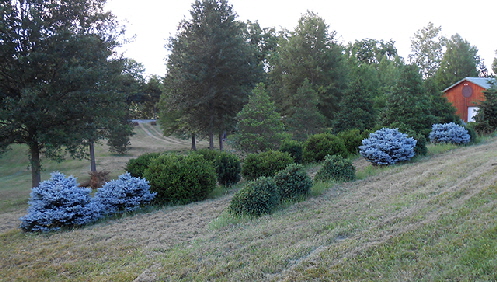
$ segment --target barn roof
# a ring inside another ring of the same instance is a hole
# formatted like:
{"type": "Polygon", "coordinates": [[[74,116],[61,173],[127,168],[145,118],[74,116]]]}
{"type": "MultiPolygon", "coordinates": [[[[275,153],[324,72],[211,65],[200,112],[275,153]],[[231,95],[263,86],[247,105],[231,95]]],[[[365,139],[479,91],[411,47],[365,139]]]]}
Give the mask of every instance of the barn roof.
{"type": "Polygon", "coordinates": [[[493,79],[494,78],[475,77],[465,77],[465,78],[457,82],[444,90],[445,93],[447,91],[464,81],[468,81],[480,86],[481,87],[485,89],[489,89],[492,85],[491,83],[493,79]]]}

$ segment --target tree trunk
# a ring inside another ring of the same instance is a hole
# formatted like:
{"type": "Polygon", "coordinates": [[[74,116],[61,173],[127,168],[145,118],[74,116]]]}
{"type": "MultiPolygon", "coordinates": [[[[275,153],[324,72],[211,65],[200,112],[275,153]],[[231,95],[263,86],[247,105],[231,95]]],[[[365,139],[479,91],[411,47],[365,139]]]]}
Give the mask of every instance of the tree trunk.
{"type": "Polygon", "coordinates": [[[96,170],[95,151],[94,153],[94,142],[92,141],[90,141],[90,163],[91,165],[90,170],[93,172],[97,171],[96,170]]]}
{"type": "Polygon", "coordinates": [[[225,132],[219,132],[219,137],[218,135],[219,141],[219,150],[222,151],[223,151],[224,134],[224,133],[225,132]]]}
{"type": "Polygon", "coordinates": [[[212,149],[210,150],[214,149],[214,134],[212,130],[209,133],[209,149],[212,149]]]}
{"type": "Polygon", "coordinates": [[[196,149],[196,138],[195,133],[192,133],[191,136],[191,142],[192,140],[191,146],[191,150],[195,151],[196,149]]]}
{"type": "Polygon", "coordinates": [[[38,143],[34,142],[33,144],[30,144],[30,159],[32,175],[32,187],[36,187],[40,185],[41,179],[41,170],[40,151],[40,147],[38,143]]]}

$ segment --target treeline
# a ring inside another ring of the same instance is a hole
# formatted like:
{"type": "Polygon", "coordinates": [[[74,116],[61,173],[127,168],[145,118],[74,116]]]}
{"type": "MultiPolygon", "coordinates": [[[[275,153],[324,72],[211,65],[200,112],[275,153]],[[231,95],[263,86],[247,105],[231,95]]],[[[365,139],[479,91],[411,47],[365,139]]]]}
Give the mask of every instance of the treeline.
{"type": "Polygon", "coordinates": [[[487,76],[488,72],[478,55],[478,50],[458,34],[446,39],[440,35],[441,28],[430,23],[416,32],[412,40],[412,52],[407,59],[399,57],[394,41],[364,39],[342,45],[336,40],[337,35],[318,14],[311,12],[303,14],[294,30],[277,31],[273,28],[263,28],[256,22],[240,22],[227,0],[194,1],[189,17],[179,24],[177,34],[170,38],[167,48],[170,52],[160,105],[160,120],[166,134],[179,134],[195,136],[209,136],[210,148],[214,148],[214,136],[218,134],[221,148],[224,135],[234,134],[231,139],[242,149],[253,152],[256,138],[269,138],[305,140],[310,135],[322,132],[337,133],[351,129],[365,130],[384,126],[398,128],[427,137],[434,123],[460,122],[454,109],[442,95],[443,90],[464,77],[487,76]]]}

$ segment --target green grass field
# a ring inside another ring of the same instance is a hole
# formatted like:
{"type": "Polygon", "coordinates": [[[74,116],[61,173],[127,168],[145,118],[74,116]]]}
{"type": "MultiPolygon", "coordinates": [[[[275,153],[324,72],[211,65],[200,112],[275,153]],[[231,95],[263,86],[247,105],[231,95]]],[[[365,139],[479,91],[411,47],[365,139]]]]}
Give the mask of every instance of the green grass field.
{"type": "MultiPolygon", "coordinates": [[[[183,206],[166,207],[102,222],[78,229],[47,234],[27,234],[15,228],[1,228],[24,211],[27,189],[17,193],[11,185],[25,185],[21,175],[15,176],[19,169],[18,165],[10,164],[18,155],[2,158],[0,192],[10,198],[9,204],[3,203],[0,224],[0,281],[497,281],[497,145],[497,139],[493,138],[476,145],[466,147],[444,146],[429,146],[430,154],[407,164],[378,168],[357,160],[359,181],[344,183],[322,183],[315,185],[310,198],[301,202],[285,205],[273,214],[254,219],[248,218],[233,218],[225,211],[233,194],[240,186],[225,191],[208,200],[183,206]]],[[[151,135],[138,133],[136,137],[136,152],[145,150],[145,140],[151,135]]],[[[68,172],[84,174],[86,163],[80,167],[72,160],[68,172]]],[[[114,156],[102,156],[102,165],[120,167],[108,159],[114,156]]],[[[174,147],[160,147],[163,142],[149,147],[150,151],[174,147]]]]}

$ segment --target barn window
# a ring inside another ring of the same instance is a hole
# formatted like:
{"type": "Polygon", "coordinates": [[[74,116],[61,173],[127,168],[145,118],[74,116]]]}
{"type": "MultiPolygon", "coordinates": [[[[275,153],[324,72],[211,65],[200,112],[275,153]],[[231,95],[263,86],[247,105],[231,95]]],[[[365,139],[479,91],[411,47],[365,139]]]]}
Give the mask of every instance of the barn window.
{"type": "Polygon", "coordinates": [[[470,98],[472,96],[473,92],[473,91],[472,87],[467,84],[464,84],[464,85],[462,89],[462,95],[466,98],[470,98]]]}

